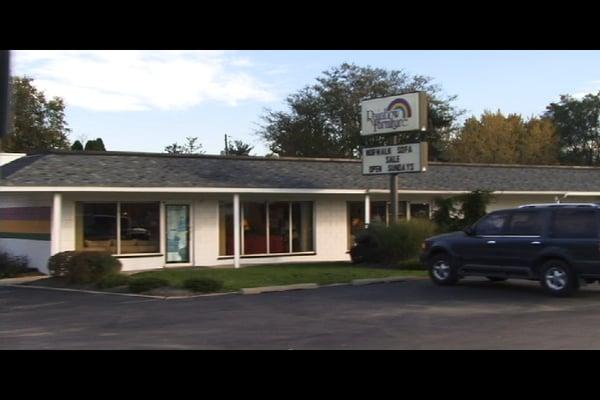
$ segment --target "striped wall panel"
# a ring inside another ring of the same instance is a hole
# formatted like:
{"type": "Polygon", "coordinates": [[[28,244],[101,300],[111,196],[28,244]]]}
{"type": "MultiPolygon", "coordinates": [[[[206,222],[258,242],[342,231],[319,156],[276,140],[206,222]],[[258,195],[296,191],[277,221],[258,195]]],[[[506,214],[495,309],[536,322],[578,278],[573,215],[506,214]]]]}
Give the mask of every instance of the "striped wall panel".
{"type": "Polygon", "coordinates": [[[0,208],[0,238],[8,238],[37,240],[50,240],[50,235],[51,207],[11,207],[7,208],[0,208]]]}

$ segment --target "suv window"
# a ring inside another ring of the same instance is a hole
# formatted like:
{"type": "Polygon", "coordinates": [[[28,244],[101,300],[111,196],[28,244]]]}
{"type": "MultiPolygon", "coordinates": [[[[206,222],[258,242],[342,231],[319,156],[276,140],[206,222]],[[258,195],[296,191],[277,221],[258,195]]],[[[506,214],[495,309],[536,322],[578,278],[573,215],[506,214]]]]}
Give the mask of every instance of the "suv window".
{"type": "Polygon", "coordinates": [[[485,217],[477,224],[475,229],[476,235],[501,235],[509,215],[507,212],[498,212],[496,213],[492,213],[485,217]]]}
{"type": "Polygon", "coordinates": [[[550,232],[552,237],[561,238],[598,238],[598,230],[596,216],[596,212],[593,210],[554,210],[550,232]]]}
{"type": "Polygon", "coordinates": [[[544,214],[539,211],[530,210],[526,211],[517,211],[512,213],[504,234],[509,235],[538,236],[542,234],[544,219],[544,214]]]}

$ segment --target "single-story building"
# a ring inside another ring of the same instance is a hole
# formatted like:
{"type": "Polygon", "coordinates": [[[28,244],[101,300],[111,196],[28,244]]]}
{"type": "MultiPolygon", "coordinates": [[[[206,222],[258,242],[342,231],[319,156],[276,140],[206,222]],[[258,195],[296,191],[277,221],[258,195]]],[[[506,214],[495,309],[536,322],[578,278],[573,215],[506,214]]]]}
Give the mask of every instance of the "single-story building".
{"type": "MultiPolygon", "coordinates": [[[[53,254],[65,250],[109,251],[121,260],[124,271],[185,266],[218,266],[266,263],[348,260],[353,233],[365,223],[389,220],[389,176],[362,176],[360,161],[342,159],[274,158],[201,155],[177,155],[119,152],[51,152],[31,155],[3,155],[0,182],[0,251],[27,256],[32,267],[47,273],[47,260],[53,254]]],[[[490,209],[561,200],[592,202],[600,201],[600,169],[585,167],[460,164],[431,162],[424,173],[399,174],[399,218],[430,218],[435,197],[446,197],[481,189],[492,190],[495,195],[490,209]]]]}

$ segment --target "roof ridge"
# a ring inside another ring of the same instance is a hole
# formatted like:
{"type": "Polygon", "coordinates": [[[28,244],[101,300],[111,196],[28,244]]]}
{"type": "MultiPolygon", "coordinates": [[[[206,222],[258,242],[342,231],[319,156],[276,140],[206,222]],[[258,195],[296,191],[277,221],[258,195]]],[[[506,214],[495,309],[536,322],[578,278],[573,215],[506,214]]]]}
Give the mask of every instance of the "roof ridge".
{"type": "Polygon", "coordinates": [[[213,159],[248,160],[263,161],[261,160],[272,161],[305,161],[328,162],[360,162],[360,159],[334,158],[302,157],[279,157],[257,156],[217,155],[219,154],[176,154],[149,152],[112,151],[80,151],[58,150],[52,150],[48,151],[28,154],[29,156],[36,155],[79,155],[92,156],[96,155],[105,156],[128,156],[151,157],[178,158],[190,158],[213,159]]]}
{"type": "MultiPolygon", "coordinates": [[[[28,154],[28,156],[37,155],[55,154],[60,155],[81,155],[92,156],[96,155],[107,156],[129,156],[150,157],[183,158],[218,159],[241,160],[264,161],[293,161],[316,162],[337,162],[360,163],[361,159],[316,157],[291,157],[287,156],[279,157],[257,156],[241,156],[229,155],[207,154],[175,154],[151,152],[109,151],[79,151],[57,150],[28,154]]],[[[495,163],[475,163],[455,162],[429,161],[429,165],[450,166],[484,167],[499,168],[540,168],[581,169],[600,170],[600,166],[563,165],[547,164],[517,164],[495,163]]]]}

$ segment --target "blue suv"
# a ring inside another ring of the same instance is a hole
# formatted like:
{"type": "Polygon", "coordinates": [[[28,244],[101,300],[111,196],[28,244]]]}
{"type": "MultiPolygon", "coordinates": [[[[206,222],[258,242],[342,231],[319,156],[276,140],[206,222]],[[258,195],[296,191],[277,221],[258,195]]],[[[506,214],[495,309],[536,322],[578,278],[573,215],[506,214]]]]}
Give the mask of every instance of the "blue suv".
{"type": "Polygon", "coordinates": [[[537,280],[548,293],[557,296],[569,296],[577,290],[582,282],[589,283],[600,281],[600,240],[599,231],[600,205],[593,203],[554,203],[525,205],[515,209],[498,210],[490,213],[462,231],[430,237],[424,242],[421,261],[427,265],[431,280],[438,285],[454,285],[465,276],[483,276],[493,281],[503,281],[510,278],[537,280]]]}

